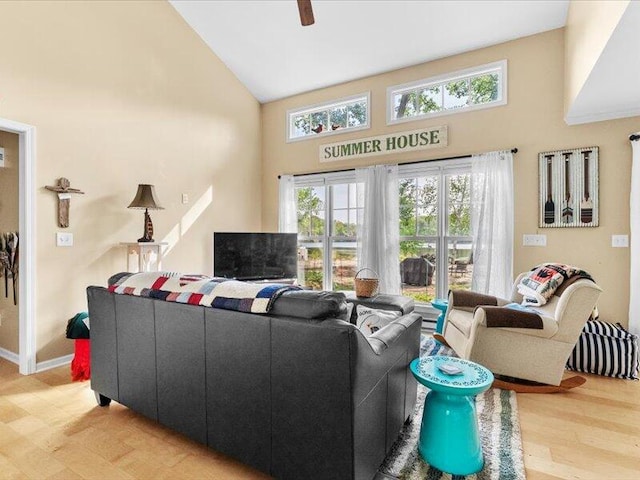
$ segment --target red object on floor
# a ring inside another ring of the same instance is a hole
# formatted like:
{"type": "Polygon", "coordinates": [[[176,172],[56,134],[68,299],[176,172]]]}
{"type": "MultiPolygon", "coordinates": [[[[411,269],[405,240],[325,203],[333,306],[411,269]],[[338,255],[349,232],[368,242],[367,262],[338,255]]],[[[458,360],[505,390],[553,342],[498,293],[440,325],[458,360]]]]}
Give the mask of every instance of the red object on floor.
{"type": "Polygon", "coordinates": [[[71,364],[72,381],[81,381],[90,379],[90,339],[75,339],[75,348],[74,357],[71,364]]]}

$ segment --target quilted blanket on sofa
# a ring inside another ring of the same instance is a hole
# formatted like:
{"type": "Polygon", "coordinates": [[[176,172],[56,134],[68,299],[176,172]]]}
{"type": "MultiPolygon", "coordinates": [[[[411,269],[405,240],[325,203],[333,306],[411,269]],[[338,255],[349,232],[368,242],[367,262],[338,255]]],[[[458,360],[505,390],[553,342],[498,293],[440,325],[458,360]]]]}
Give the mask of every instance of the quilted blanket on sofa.
{"type": "Polygon", "coordinates": [[[200,275],[186,275],[174,272],[145,272],[123,275],[113,284],[108,286],[108,290],[116,294],[133,295],[159,299],[172,302],[198,305],[250,313],[267,313],[271,308],[275,300],[283,293],[290,290],[300,290],[298,286],[278,284],[251,283],[200,275]]]}

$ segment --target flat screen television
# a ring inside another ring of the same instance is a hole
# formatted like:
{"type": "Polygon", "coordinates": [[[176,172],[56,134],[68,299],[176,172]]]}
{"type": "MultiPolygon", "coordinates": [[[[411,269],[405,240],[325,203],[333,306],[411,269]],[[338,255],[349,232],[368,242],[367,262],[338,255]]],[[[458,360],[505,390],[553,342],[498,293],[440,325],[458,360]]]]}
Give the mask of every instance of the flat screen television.
{"type": "Polygon", "coordinates": [[[239,233],[215,232],[213,241],[214,251],[214,263],[213,274],[217,277],[233,278],[239,280],[273,280],[289,278],[295,278],[297,274],[297,233],[239,233]]]}

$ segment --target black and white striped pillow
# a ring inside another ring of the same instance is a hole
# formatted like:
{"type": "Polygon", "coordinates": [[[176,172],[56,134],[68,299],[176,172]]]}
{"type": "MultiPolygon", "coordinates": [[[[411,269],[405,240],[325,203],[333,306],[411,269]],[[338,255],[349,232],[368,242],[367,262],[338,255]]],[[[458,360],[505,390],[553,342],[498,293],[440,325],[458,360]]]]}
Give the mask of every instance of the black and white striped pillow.
{"type": "Polygon", "coordinates": [[[586,324],[571,355],[568,360],[566,367],[571,370],[596,374],[618,378],[631,379],[638,379],[638,371],[639,365],[637,336],[630,333],[619,324],[614,324],[597,320],[590,320],[586,324]]]}

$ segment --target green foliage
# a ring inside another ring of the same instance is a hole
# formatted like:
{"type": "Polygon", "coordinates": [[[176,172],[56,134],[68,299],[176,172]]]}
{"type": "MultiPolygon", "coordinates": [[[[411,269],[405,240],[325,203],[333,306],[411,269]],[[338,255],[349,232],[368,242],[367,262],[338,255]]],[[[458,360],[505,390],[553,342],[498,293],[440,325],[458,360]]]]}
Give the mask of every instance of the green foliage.
{"type": "Polygon", "coordinates": [[[400,236],[413,236],[416,232],[416,221],[415,217],[416,213],[416,203],[415,199],[417,187],[415,179],[399,179],[399,209],[400,231],[400,236]]]}
{"type": "Polygon", "coordinates": [[[333,287],[333,291],[337,291],[354,290],[354,283],[353,281],[349,282],[335,282],[334,280],[333,287]]]}
{"type": "Polygon", "coordinates": [[[336,236],[355,237],[356,235],[357,226],[352,223],[346,223],[339,221],[334,221],[334,235],[336,236]]]}
{"type": "Polygon", "coordinates": [[[322,260],[322,250],[319,248],[308,248],[308,259],[311,261],[317,261],[322,260]]]}
{"type": "Polygon", "coordinates": [[[367,106],[363,103],[356,103],[348,105],[348,112],[347,123],[349,127],[359,126],[366,123],[367,115],[367,106]]]}
{"type": "Polygon", "coordinates": [[[449,178],[449,235],[464,236],[471,236],[470,201],[470,175],[464,174],[462,175],[451,175],[449,178]]]}
{"type": "Polygon", "coordinates": [[[297,188],[297,206],[298,228],[299,234],[306,236],[316,236],[323,235],[324,231],[324,219],[319,217],[319,213],[324,210],[324,203],[317,194],[313,187],[297,188]]]}
{"type": "Polygon", "coordinates": [[[426,88],[406,92],[396,97],[395,117],[399,119],[441,111],[445,108],[457,108],[461,106],[488,103],[498,99],[498,82],[499,78],[497,74],[487,74],[479,76],[441,84],[426,88]],[[442,89],[450,96],[461,100],[455,104],[447,106],[448,102],[443,103],[442,89]]]}
{"type": "Polygon", "coordinates": [[[404,291],[402,294],[405,296],[412,298],[417,302],[423,302],[427,303],[431,302],[434,298],[434,296],[425,292],[404,291]]]}
{"type": "Polygon", "coordinates": [[[328,126],[327,114],[326,110],[321,112],[315,112],[310,115],[311,119],[311,128],[315,128],[319,125],[322,124],[326,129],[328,126]]]}
{"type": "Polygon", "coordinates": [[[336,125],[344,129],[347,125],[347,106],[342,106],[333,109],[329,111],[330,119],[330,123],[332,127],[336,125]]]}
{"type": "Polygon", "coordinates": [[[400,258],[401,260],[405,258],[419,256],[421,249],[421,242],[415,241],[404,241],[400,243],[400,258]]]}
{"type": "Polygon", "coordinates": [[[447,92],[451,95],[455,97],[460,99],[469,96],[469,83],[466,79],[458,81],[454,82],[451,82],[446,85],[447,92]]]}
{"type": "Polygon", "coordinates": [[[323,276],[322,271],[316,270],[305,270],[305,286],[306,286],[315,290],[323,289],[323,276]]]}
{"type": "Polygon", "coordinates": [[[296,129],[301,135],[306,135],[310,133],[310,115],[300,115],[295,118],[293,123],[296,129]]]}
{"type": "Polygon", "coordinates": [[[489,74],[471,79],[471,103],[478,104],[486,103],[497,100],[498,96],[498,74],[489,74]]]}

